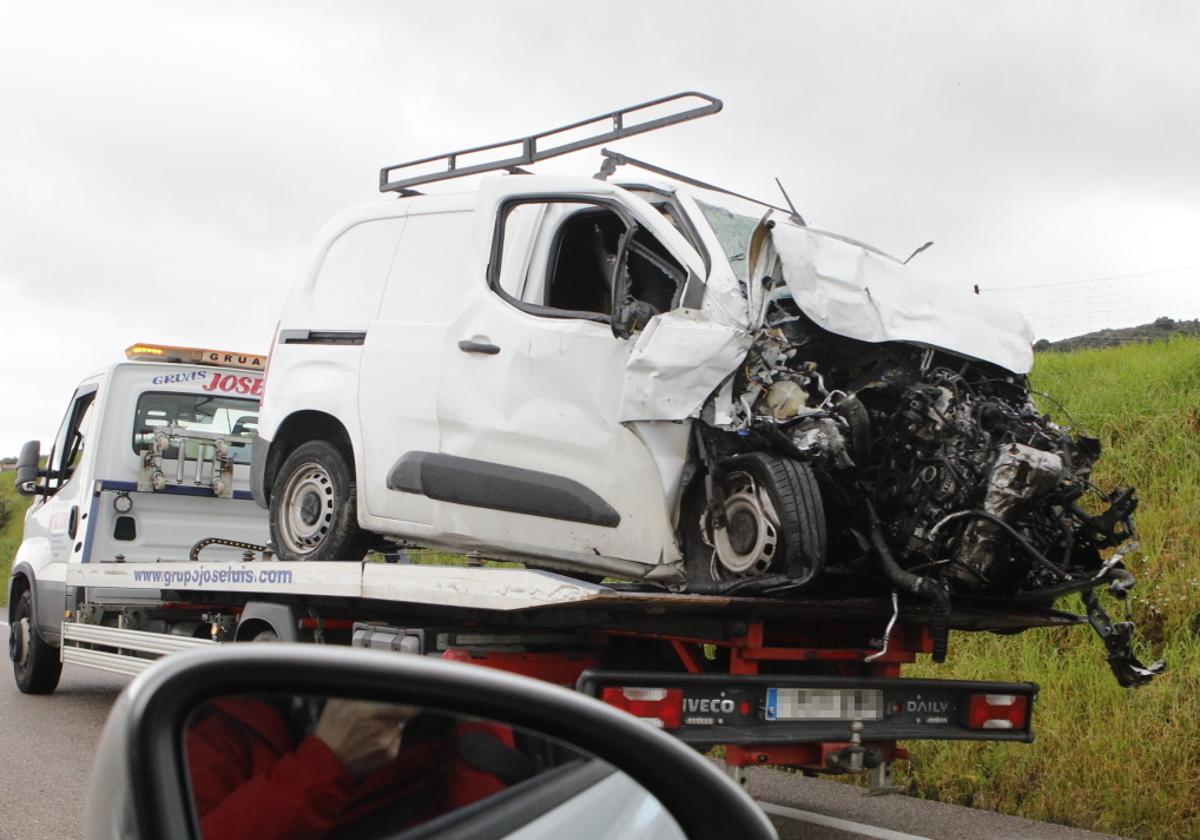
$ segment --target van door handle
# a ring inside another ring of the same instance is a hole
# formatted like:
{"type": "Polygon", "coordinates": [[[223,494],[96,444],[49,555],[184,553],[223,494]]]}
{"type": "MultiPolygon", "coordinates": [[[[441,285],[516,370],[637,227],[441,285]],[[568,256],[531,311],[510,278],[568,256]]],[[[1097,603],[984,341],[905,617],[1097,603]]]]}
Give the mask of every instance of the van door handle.
{"type": "Polygon", "coordinates": [[[468,353],[477,353],[489,355],[497,355],[500,351],[500,347],[487,341],[463,340],[459,340],[458,345],[459,349],[468,353]]]}
{"type": "Polygon", "coordinates": [[[69,539],[74,540],[76,536],[79,522],[79,510],[78,506],[72,506],[69,511],[68,528],[68,535],[69,539]]]}

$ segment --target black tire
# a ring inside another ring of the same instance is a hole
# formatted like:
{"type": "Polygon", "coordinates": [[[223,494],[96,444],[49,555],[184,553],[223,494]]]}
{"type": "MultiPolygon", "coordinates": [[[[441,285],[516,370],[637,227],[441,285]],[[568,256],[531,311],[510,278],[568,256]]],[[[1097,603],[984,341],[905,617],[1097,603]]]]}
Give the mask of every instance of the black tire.
{"type": "Polygon", "coordinates": [[[714,549],[706,541],[701,531],[701,521],[704,516],[705,496],[702,480],[697,482],[685,507],[684,539],[685,563],[688,581],[693,584],[710,584],[715,581],[769,575],[785,575],[800,588],[813,584],[824,570],[827,551],[827,532],[825,512],[816,477],[808,464],[764,452],[755,452],[728,458],[721,464],[723,480],[729,481],[731,476],[748,475],[765,491],[779,519],[776,549],[766,568],[757,568],[740,575],[733,574],[714,558],[714,549]]]}
{"type": "Polygon", "coordinates": [[[278,470],[272,485],[269,516],[271,539],[277,556],[283,561],[361,561],[373,541],[371,535],[359,528],[357,520],[357,496],[352,459],[345,450],[328,441],[315,440],[304,443],[291,452],[278,470]]]}
{"type": "Polygon", "coordinates": [[[31,591],[27,590],[21,594],[12,617],[12,623],[9,629],[9,643],[10,657],[13,661],[14,677],[20,691],[27,694],[48,694],[54,691],[59,681],[62,667],[58,649],[43,640],[37,631],[31,591]]]}

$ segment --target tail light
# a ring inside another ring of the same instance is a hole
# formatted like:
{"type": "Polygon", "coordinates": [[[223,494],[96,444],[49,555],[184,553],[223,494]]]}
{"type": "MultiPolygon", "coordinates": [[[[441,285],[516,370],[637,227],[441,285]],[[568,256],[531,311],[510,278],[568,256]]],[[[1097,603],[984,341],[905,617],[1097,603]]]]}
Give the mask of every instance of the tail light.
{"type": "Polygon", "coordinates": [[[602,690],[601,698],[604,702],[644,720],[652,725],[666,729],[674,729],[682,726],[683,702],[683,690],[677,689],[626,687],[607,687],[602,690]]]}
{"type": "Polygon", "coordinates": [[[1005,694],[973,694],[970,699],[967,726],[971,729],[1001,729],[1005,730],[1026,729],[1029,709],[1029,699],[1027,695],[1005,694]]]}

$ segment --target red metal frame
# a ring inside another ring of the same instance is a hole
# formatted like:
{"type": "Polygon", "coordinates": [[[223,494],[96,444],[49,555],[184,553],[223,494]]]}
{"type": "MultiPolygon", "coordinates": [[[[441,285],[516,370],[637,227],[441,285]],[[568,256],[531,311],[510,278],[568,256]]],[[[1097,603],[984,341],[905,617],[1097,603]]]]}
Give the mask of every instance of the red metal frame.
{"type": "Polygon", "coordinates": [[[895,666],[915,662],[917,653],[926,653],[932,650],[932,640],[927,628],[900,625],[894,628],[886,652],[867,663],[865,658],[878,654],[878,650],[866,646],[862,637],[841,633],[842,639],[824,639],[812,633],[787,633],[773,634],[781,644],[769,644],[763,621],[750,622],[746,635],[733,639],[731,645],[731,672],[741,674],[758,674],[758,663],[765,661],[828,662],[864,664],[873,670],[880,666],[895,666]]]}
{"type": "MultiPolygon", "coordinates": [[[[713,672],[712,664],[703,650],[708,644],[728,651],[728,672],[732,675],[756,675],[763,663],[789,662],[824,666],[849,676],[899,677],[902,665],[915,661],[918,654],[932,651],[932,638],[926,626],[898,624],[893,630],[886,653],[867,663],[865,658],[880,652],[870,645],[871,633],[882,629],[862,624],[776,629],[759,620],[750,622],[742,634],[718,639],[623,630],[597,630],[598,641],[611,636],[651,639],[668,642],[686,672],[694,674],[713,672]]],[[[469,649],[453,649],[442,654],[445,659],[483,665],[572,687],[583,670],[600,665],[591,654],[554,652],[499,652],[469,649]]],[[[725,762],[732,767],[770,765],[817,771],[827,770],[830,756],[849,745],[845,741],[780,745],[725,745],[725,762]]],[[[884,761],[904,760],[909,754],[894,742],[869,742],[862,746],[878,751],[884,761]]]]}
{"type": "Polygon", "coordinates": [[[599,667],[597,660],[589,654],[553,652],[516,652],[463,649],[450,649],[441,654],[443,659],[485,666],[573,688],[583,670],[599,667]]]}
{"type": "Polygon", "coordinates": [[[866,663],[866,658],[880,652],[867,644],[870,630],[858,625],[843,626],[833,633],[826,627],[805,631],[770,632],[770,640],[763,620],[749,622],[744,634],[725,639],[706,639],[698,637],[619,630],[603,630],[604,635],[655,639],[669,642],[688,673],[701,673],[706,671],[697,648],[707,645],[728,649],[730,657],[729,673],[739,675],[759,674],[759,662],[837,663],[857,666],[858,673],[884,677],[899,676],[900,665],[916,662],[916,654],[932,652],[932,638],[927,627],[918,625],[897,625],[893,630],[886,653],[866,663]]]}

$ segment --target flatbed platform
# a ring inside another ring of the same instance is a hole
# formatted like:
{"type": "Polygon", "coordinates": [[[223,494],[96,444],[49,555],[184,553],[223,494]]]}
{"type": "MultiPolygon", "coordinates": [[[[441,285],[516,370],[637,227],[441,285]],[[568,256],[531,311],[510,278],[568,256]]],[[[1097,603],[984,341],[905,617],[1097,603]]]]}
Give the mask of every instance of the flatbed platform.
{"type": "MultiPolygon", "coordinates": [[[[287,563],[278,561],[198,562],[86,563],[68,569],[66,585],[91,589],[157,591],[164,600],[190,600],[192,595],[208,603],[246,594],[268,599],[302,597],[315,603],[352,599],[384,607],[405,607],[418,611],[435,608],[443,615],[454,613],[533,618],[551,613],[566,621],[583,620],[586,614],[603,614],[609,622],[625,618],[634,621],[661,616],[749,620],[886,622],[892,615],[892,602],[886,597],[825,598],[813,597],[775,598],[671,593],[650,586],[629,584],[594,584],[551,572],[521,568],[333,562],[287,563]]],[[[1086,620],[1081,616],[1053,609],[957,597],[949,626],[956,630],[1010,632],[1037,627],[1074,625],[1086,620]]],[[[922,602],[901,600],[900,621],[925,625],[929,613],[922,602]]]]}

